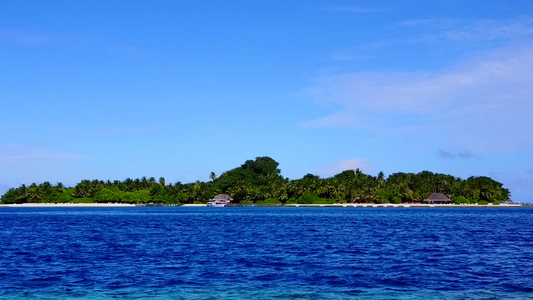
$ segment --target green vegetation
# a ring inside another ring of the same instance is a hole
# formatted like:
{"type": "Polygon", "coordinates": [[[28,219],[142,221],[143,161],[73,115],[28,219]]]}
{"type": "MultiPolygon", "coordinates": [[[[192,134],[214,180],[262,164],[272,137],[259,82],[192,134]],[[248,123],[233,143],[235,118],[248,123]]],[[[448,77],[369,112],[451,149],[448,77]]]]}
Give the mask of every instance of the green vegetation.
{"type": "Polygon", "coordinates": [[[470,201],[467,199],[463,197],[459,196],[454,196],[452,199],[455,204],[470,204],[470,201]]]}
{"type": "Polygon", "coordinates": [[[334,204],[335,202],[333,199],[321,198],[316,195],[315,194],[310,192],[307,192],[302,195],[296,199],[292,198],[287,201],[286,200],[286,204],[334,204]]]}
{"type": "Polygon", "coordinates": [[[259,157],[254,160],[248,160],[241,166],[225,172],[218,177],[212,171],[209,182],[198,181],[191,183],[168,183],[162,177],[157,180],[153,177],[120,181],[83,180],[74,187],[66,187],[60,183],[53,185],[48,182],[9,189],[1,198],[2,203],[86,203],[99,202],[180,204],[181,203],[205,203],[215,195],[221,193],[229,194],[236,203],[249,204],[255,203],[261,205],[298,204],[369,203],[394,203],[419,202],[425,199],[433,192],[441,192],[452,198],[456,204],[489,203],[497,204],[510,199],[510,193],[502,184],[488,177],[471,177],[465,180],[453,176],[425,171],[418,173],[393,173],[387,179],[381,171],[377,176],[366,175],[359,170],[348,170],[329,178],[320,178],[316,175],[308,174],[299,179],[292,180],[282,177],[276,161],[269,157],[259,157]]]}
{"type": "Polygon", "coordinates": [[[260,205],[268,206],[269,205],[278,205],[282,204],[280,200],[276,198],[270,198],[263,200],[259,200],[255,202],[255,204],[260,205]]]}

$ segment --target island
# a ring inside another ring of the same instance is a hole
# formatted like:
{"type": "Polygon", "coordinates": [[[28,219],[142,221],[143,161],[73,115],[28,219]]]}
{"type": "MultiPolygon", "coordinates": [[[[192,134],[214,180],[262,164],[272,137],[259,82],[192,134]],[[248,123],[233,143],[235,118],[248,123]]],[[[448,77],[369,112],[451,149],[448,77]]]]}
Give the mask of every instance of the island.
{"type": "Polygon", "coordinates": [[[230,196],[234,205],[255,205],[260,206],[283,205],[331,205],[364,204],[378,205],[391,204],[437,204],[441,203],[459,205],[500,205],[500,203],[510,203],[510,192],[503,184],[485,176],[474,176],[464,179],[450,175],[424,171],[417,173],[393,173],[386,178],[382,171],[376,176],[368,175],[359,170],[347,170],[328,178],[322,178],[312,174],[308,174],[299,179],[284,178],[275,160],[267,156],[245,161],[241,166],[224,172],[219,177],[212,171],[208,182],[199,181],[188,183],[169,183],[161,176],[157,181],[154,177],[135,179],[128,178],[122,181],[83,180],[72,187],[67,187],[61,183],[52,184],[47,182],[10,188],[0,199],[0,204],[61,203],[87,204],[92,203],[109,203],[129,205],[168,205],[205,204],[217,194],[226,194],[230,196]]]}

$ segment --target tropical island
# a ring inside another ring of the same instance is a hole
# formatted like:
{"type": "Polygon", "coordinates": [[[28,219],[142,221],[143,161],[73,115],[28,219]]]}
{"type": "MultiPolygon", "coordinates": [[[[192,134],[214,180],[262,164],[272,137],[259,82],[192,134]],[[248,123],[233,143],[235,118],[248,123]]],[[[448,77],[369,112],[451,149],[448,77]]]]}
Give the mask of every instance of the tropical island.
{"type": "Polygon", "coordinates": [[[0,199],[2,204],[47,203],[109,203],[142,204],[150,203],[171,205],[192,204],[205,204],[216,195],[223,193],[231,196],[234,203],[263,205],[298,204],[330,204],[363,203],[382,204],[421,203],[434,193],[445,195],[457,204],[499,205],[502,201],[510,201],[510,192],[499,182],[484,176],[473,176],[463,180],[455,176],[424,171],[417,173],[394,173],[385,178],[382,171],[376,176],[365,174],[360,170],[347,170],[328,178],[321,178],[312,174],[308,174],[299,179],[289,179],[283,177],[276,161],[269,157],[258,157],[253,160],[248,160],[239,167],[223,172],[219,177],[212,171],[208,182],[197,181],[190,183],[169,183],[161,176],[157,181],[154,177],[137,179],[128,178],[122,181],[83,180],[73,187],[66,187],[61,182],[54,185],[49,182],[21,186],[9,189],[0,199]]]}

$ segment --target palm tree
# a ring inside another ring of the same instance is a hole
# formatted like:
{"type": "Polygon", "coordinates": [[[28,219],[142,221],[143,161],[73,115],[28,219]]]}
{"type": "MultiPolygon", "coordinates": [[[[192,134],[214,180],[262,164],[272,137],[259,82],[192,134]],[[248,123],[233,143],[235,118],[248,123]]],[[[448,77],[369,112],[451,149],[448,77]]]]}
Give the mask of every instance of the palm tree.
{"type": "Polygon", "coordinates": [[[377,176],[376,179],[378,187],[379,188],[380,188],[384,185],[385,181],[384,174],[382,171],[380,171],[377,176]]]}
{"type": "Polygon", "coordinates": [[[217,178],[216,174],[214,172],[210,172],[210,173],[209,177],[211,181],[215,181],[217,178]]]}
{"type": "Polygon", "coordinates": [[[19,188],[18,193],[17,201],[21,203],[25,203],[28,202],[29,197],[28,192],[28,190],[25,184],[21,184],[23,185],[19,188]]]}
{"type": "Polygon", "coordinates": [[[141,178],[142,188],[140,189],[143,189],[147,187],[148,185],[148,180],[146,176],[144,176],[141,178]]]}
{"type": "Polygon", "coordinates": [[[258,192],[257,195],[257,199],[255,200],[263,200],[274,197],[273,196],[273,191],[271,187],[267,186],[264,186],[260,187],[258,192]]]}
{"type": "Polygon", "coordinates": [[[65,188],[63,184],[60,182],[58,182],[55,187],[56,191],[60,193],[64,192],[65,188]]]}

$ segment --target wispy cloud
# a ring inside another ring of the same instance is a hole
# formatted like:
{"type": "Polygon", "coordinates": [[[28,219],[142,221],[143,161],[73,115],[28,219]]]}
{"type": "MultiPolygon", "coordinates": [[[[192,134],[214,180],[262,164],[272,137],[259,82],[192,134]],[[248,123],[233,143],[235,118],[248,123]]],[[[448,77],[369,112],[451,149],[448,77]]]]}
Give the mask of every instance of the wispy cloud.
{"type": "MultiPolygon", "coordinates": [[[[354,45],[349,51],[341,51],[342,57],[361,57],[368,56],[368,53],[375,55],[374,51],[387,50],[393,48],[416,45],[437,45],[442,47],[455,46],[462,48],[473,46],[493,47],[499,47],[505,44],[530,42],[533,38],[533,18],[529,17],[523,17],[504,20],[480,19],[416,19],[399,22],[389,30],[394,33],[393,37],[389,37],[378,40],[369,41],[358,45],[354,45]]],[[[330,56],[334,57],[339,50],[333,52],[330,56]]]]}
{"type": "Polygon", "coordinates": [[[329,61],[338,61],[342,62],[351,61],[356,61],[367,60],[373,58],[373,56],[369,55],[357,55],[353,54],[353,51],[342,51],[338,50],[340,51],[335,51],[330,54],[329,61]]]}
{"type": "Polygon", "coordinates": [[[102,51],[128,59],[136,59],[151,58],[156,55],[151,51],[145,48],[134,45],[121,43],[117,41],[106,41],[88,37],[86,36],[64,36],[36,31],[10,30],[0,30],[0,42],[17,45],[28,46],[35,46],[52,45],[62,47],[66,46],[71,47],[81,47],[85,49],[87,48],[102,51]]]}
{"type": "Polygon", "coordinates": [[[40,145],[32,144],[9,144],[11,145],[0,146],[0,162],[8,164],[16,164],[22,162],[32,161],[36,161],[79,160],[87,159],[88,157],[84,155],[51,151],[40,145]]]}
{"type": "Polygon", "coordinates": [[[365,6],[361,6],[350,5],[346,6],[332,6],[324,8],[325,11],[337,12],[350,13],[363,14],[374,13],[378,13],[386,11],[386,9],[375,7],[365,6]]]}
{"type": "Polygon", "coordinates": [[[19,44],[29,46],[36,46],[51,43],[54,39],[52,36],[44,33],[38,32],[32,32],[12,30],[0,30],[0,41],[8,43],[19,44]]]}
{"type": "Polygon", "coordinates": [[[443,150],[439,150],[439,156],[444,159],[455,159],[456,157],[457,156],[453,153],[443,150]]]}
{"type": "Polygon", "coordinates": [[[358,127],[374,129],[388,129],[402,127],[418,127],[422,132],[443,134],[452,141],[464,143],[463,147],[498,148],[533,147],[533,133],[528,129],[533,127],[533,119],[529,116],[533,108],[533,72],[533,49],[529,43],[519,47],[512,47],[493,51],[488,54],[460,62],[449,68],[422,72],[365,72],[319,76],[315,85],[305,91],[310,97],[339,105],[342,109],[329,115],[302,123],[305,127],[358,127]],[[389,120],[410,120],[400,126],[389,120]]]}
{"type": "Polygon", "coordinates": [[[439,157],[443,158],[444,159],[448,159],[453,160],[458,158],[459,159],[473,159],[480,158],[471,152],[467,150],[466,150],[462,152],[458,152],[456,153],[440,149],[438,152],[439,157]]]}
{"type": "Polygon", "coordinates": [[[504,20],[476,19],[463,20],[459,19],[425,19],[409,20],[398,23],[399,26],[408,28],[415,31],[416,36],[403,40],[407,42],[458,42],[462,43],[469,42],[495,41],[499,40],[510,41],[516,40],[520,41],[533,36],[533,18],[527,17],[517,18],[504,20]]]}
{"type": "Polygon", "coordinates": [[[533,75],[529,70],[533,65],[533,52],[526,48],[521,50],[503,51],[474,60],[466,61],[446,70],[436,70],[424,72],[374,72],[328,75],[318,78],[316,86],[307,89],[308,94],[314,97],[326,98],[333,102],[345,105],[347,109],[356,108],[359,112],[362,108],[371,111],[427,114],[434,112],[441,108],[452,107],[456,105],[475,104],[482,100],[484,105],[490,104],[495,105],[495,99],[516,102],[516,104],[525,104],[523,99],[532,94],[533,89],[530,85],[533,75]],[[469,100],[462,96],[473,92],[488,94],[489,99],[475,99],[469,100]]]}
{"type": "Polygon", "coordinates": [[[102,132],[106,134],[113,133],[123,133],[132,134],[145,133],[151,131],[151,128],[135,127],[114,127],[110,128],[106,128],[102,129],[102,132]]]}
{"type": "Polygon", "coordinates": [[[354,159],[343,160],[329,166],[327,166],[316,171],[319,175],[327,177],[335,175],[340,173],[346,170],[354,170],[358,169],[368,172],[369,168],[367,164],[364,159],[358,158],[352,158],[354,159]]]}
{"type": "Polygon", "coordinates": [[[127,45],[114,45],[109,47],[110,51],[111,52],[117,55],[127,58],[131,59],[152,58],[155,54],[147,50],[137,46],[127,45]]]}
{"type": "Polygon", "coordinates": [[[113,127],[101,128],[95,133],[100,137],[110,138],[110,137],[114,138],[120,136],[141,136],[152,133],[162,130],[162,128],[157,126],[133,127],[129,127],[113,127]]]}
{"type": "Polygon", "coordinates": [[[0,136],[4,136],[13,135],[14,133],[13,131],[2,129],[0,129],[0,136]]]}

